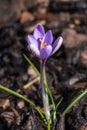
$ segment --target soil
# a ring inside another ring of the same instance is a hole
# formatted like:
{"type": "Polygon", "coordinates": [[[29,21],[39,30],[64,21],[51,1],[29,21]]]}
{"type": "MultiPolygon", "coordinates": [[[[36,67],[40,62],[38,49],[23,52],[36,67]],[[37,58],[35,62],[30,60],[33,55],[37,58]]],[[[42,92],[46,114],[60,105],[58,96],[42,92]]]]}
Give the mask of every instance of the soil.
{"type": "MultiPolygon", "coordinates": [[[[52,130],[87,130],[87,95],[79,101],[65,117],[64,120],[61,115],[65,108],[70,104],[72,100],[80,94],[83,90],[87,89],[87,1],[85,0],[34,0],[9,0],[0,1],[0,84],[17,92],[32,100],[38,106],[43,109],[41,94],[41,91],[39,85],[39,78],[37,78],[37,75],[32,68],[27,62],[22,54],[26,54],[29,58],[35,65],[39,70],[39,60],[30,53],[27,48],[26,36],[32,33],[35,27],[38,23],[42,24],[45,27],[46,31],[50,29],[52,30],[54,37],[54,41],[60,34],[63,38],[63,44],[60,49],[52,56],[48,60],[46,66],[48,83],[53,96],[56,103],[59,101],[60,97],[63,97],[63,101],[57,111],[57,117],[56,121],[52,125],[52,130]]],[[[46,126],[33,107],[27,103],[20,99],[5,92],[0,90],[0,130],[46,130],[46,126]]]]}

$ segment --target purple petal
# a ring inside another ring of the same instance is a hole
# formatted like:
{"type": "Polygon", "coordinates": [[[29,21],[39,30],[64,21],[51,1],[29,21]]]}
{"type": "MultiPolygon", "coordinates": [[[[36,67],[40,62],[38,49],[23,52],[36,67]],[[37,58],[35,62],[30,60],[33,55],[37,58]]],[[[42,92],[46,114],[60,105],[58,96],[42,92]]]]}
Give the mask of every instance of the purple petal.
{"type": "Polygon", "coordinates": [[[52,44],[53,38],[52,31],[51,30],[49,31],[45,34],[43,38],[43,42],[47,43],[48,45],[51,44],[52,44]]]}
{"type": "Polygon", "coordinates": [[[35,39],[33,35],[28,35],[27,40],[28,44],[32,43],[37,44],[38,44],[37,40],[35,39]]]}
{"type": "Polygon", "coordinates": [[[38,47],[38,43],[36,39],[31,35],[28,35],[27,41],[28,43],[28,49],[32,51],[33,54],[39,57],[40,56],[40,52],[38,47]]]}
{"type": "Polygon", "coordinates": [[[58,37],[56,41],[54,42],[53,46],[53,50],[52,55],[59,49],[62,44],[63,40],[63,38],[62,37],[58,37]]]}
{"type": "Polygon", "coordinates": [[[34,31],[33,35],[36,39],[40,38],[44,38],[43,37],[45,33],[44,29],[42,25],[37,25],[36,29],[34,31]]]}
{"type": "Polygon", "coordinates": [[[47,59],[50,55],[52,51],[52,47],[53,46],[49,45],[44,48],[40,50],[40,53],[41,59],[47,59]]]}

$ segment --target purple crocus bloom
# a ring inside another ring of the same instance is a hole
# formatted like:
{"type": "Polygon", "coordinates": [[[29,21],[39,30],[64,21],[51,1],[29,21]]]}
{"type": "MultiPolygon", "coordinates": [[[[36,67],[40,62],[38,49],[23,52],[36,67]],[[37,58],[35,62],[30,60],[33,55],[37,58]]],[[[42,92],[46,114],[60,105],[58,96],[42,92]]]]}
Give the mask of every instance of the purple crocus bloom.
{"type": "Polygon", "coordinates": [[[53,38],[52,31],[50,30],[45,33],[45,31],[42,25],[37,25],[37,26],[34,31],[33,35],[28,35],[27,39],[28,45],[28,49],[32,51],[32,53],[38,57],[43,60],[47,59],[48,57],[52,55],[59,49],[61,45],[63,40],[62,37],[58,37],[54,43],[53,42],[53,38]]]}
{"type": "MultiPolygon", "coordinates": [[[[44,111],[47,121],[48,122],[50,121],[51,123],[51,117],[49,104],[48,91],[46,87],[44,87],[45,75],[45,64],[48,57],[52,55],[59,49],[61,45],[63,40],[62,37],[58,37],[54,43],[53,42],[53,38],[52,31],[50,30],[45,33],[45,31],[42,25],[37,25],[37,26],[34,31],[33,35],[28,35],[27,39],[28,45],[28,49],[32,51],[31,52],[35,55],[40,58],[40,86],[42,90],[42,96],[44,111]]],[[[56,111],[55,106],[53,110],[54,111],[56,111]]],[[[55,116],[55,113],[54,114],[55,116]]]]}

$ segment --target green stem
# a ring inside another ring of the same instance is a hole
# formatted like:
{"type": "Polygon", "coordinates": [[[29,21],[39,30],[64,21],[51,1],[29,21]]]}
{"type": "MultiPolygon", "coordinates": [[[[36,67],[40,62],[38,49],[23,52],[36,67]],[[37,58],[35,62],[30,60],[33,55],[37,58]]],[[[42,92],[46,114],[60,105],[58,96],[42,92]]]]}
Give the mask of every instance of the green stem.
{"type": "Polygon", "coordinates": [[[53,120],[57,119],[56,118],[56,116],[55,105],[54,100],[52,94],[48,86],[47,80],[45,66],[44,69],[44,83],[45,87],[47,90],[52,103],[53,107],[53,113],[54,111],[53,116],[53,120]]]}
{"type": "Polygon", "coordinates": [[[44,120],[45,117],[44,116],[41,112],[39,108],[37,107],[36,106],[32,101],[20,94],[14,91],[9,89],[10,88],[3,87],[5,86],[0,85],[0,89],[5,91],[10,94],[15,96],[25,101],[34,107],[39,114],[42,118],[44,120]]]}
{"type": "Polygon", "coordinates": [[[48,120],[47,123],[47,130],[51,130],[50,125],[50,120],[48,120]]]}
{"type": "Polygon", "coordinates": [[[41,76],[40,79],[40,83],[42,91],[42,95],[43,103],[44,110],[47,121],[50,120],[50,114],[49,105],[48,92],[46,88],[45,90],[44,83],[44,73],[45,61],[41,60],[40,65],[40,72],[41,76]]]}
{"type": "Polygon", "coordinates": [[[72,102],[63,112],[62,115],[64,118],[66,114],[71,110],[74,105],[78,102],[86,95],[87,95],[87,89],[85,90],[73,101],[72,102]]]}
{"type": "MultiPolygon", "coordinates": [[[[44,85],[47,90],[49,96],[51,100],[53,107],[54,115],[53,113],[53,118],[55,121],[56,116],[55,105],[53,97],[51,92],[48,86],[46,74],[45,67],[44,68],[44,85]]],[[[25,59],[32,67],[37,74],[39,77],[40,75],[40,73],[33,63],[30,61],[29,57],[27,57],[24,53],[23,55],[25,59]]]]}

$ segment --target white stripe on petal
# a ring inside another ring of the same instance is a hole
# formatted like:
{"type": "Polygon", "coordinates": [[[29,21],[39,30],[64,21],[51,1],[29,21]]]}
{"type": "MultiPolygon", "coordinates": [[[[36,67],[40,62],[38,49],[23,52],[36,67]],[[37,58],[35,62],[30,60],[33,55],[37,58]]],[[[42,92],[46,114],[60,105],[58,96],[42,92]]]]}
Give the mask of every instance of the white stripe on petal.
{"type": "Polygon", "coordinates": [[[53,50],[52,55],[59,49],[62,44],[63,40],[63,39],[64,38],[60,37],[54,42],[53,46],[53,50]]]}
{"type": "Polygon", "coordinates": [[[32,53],[38,57],[40,57],[40,52],[37,47],[33,44],[29,44],[28,47],[29,51],[30,49],[32,53]]]}

